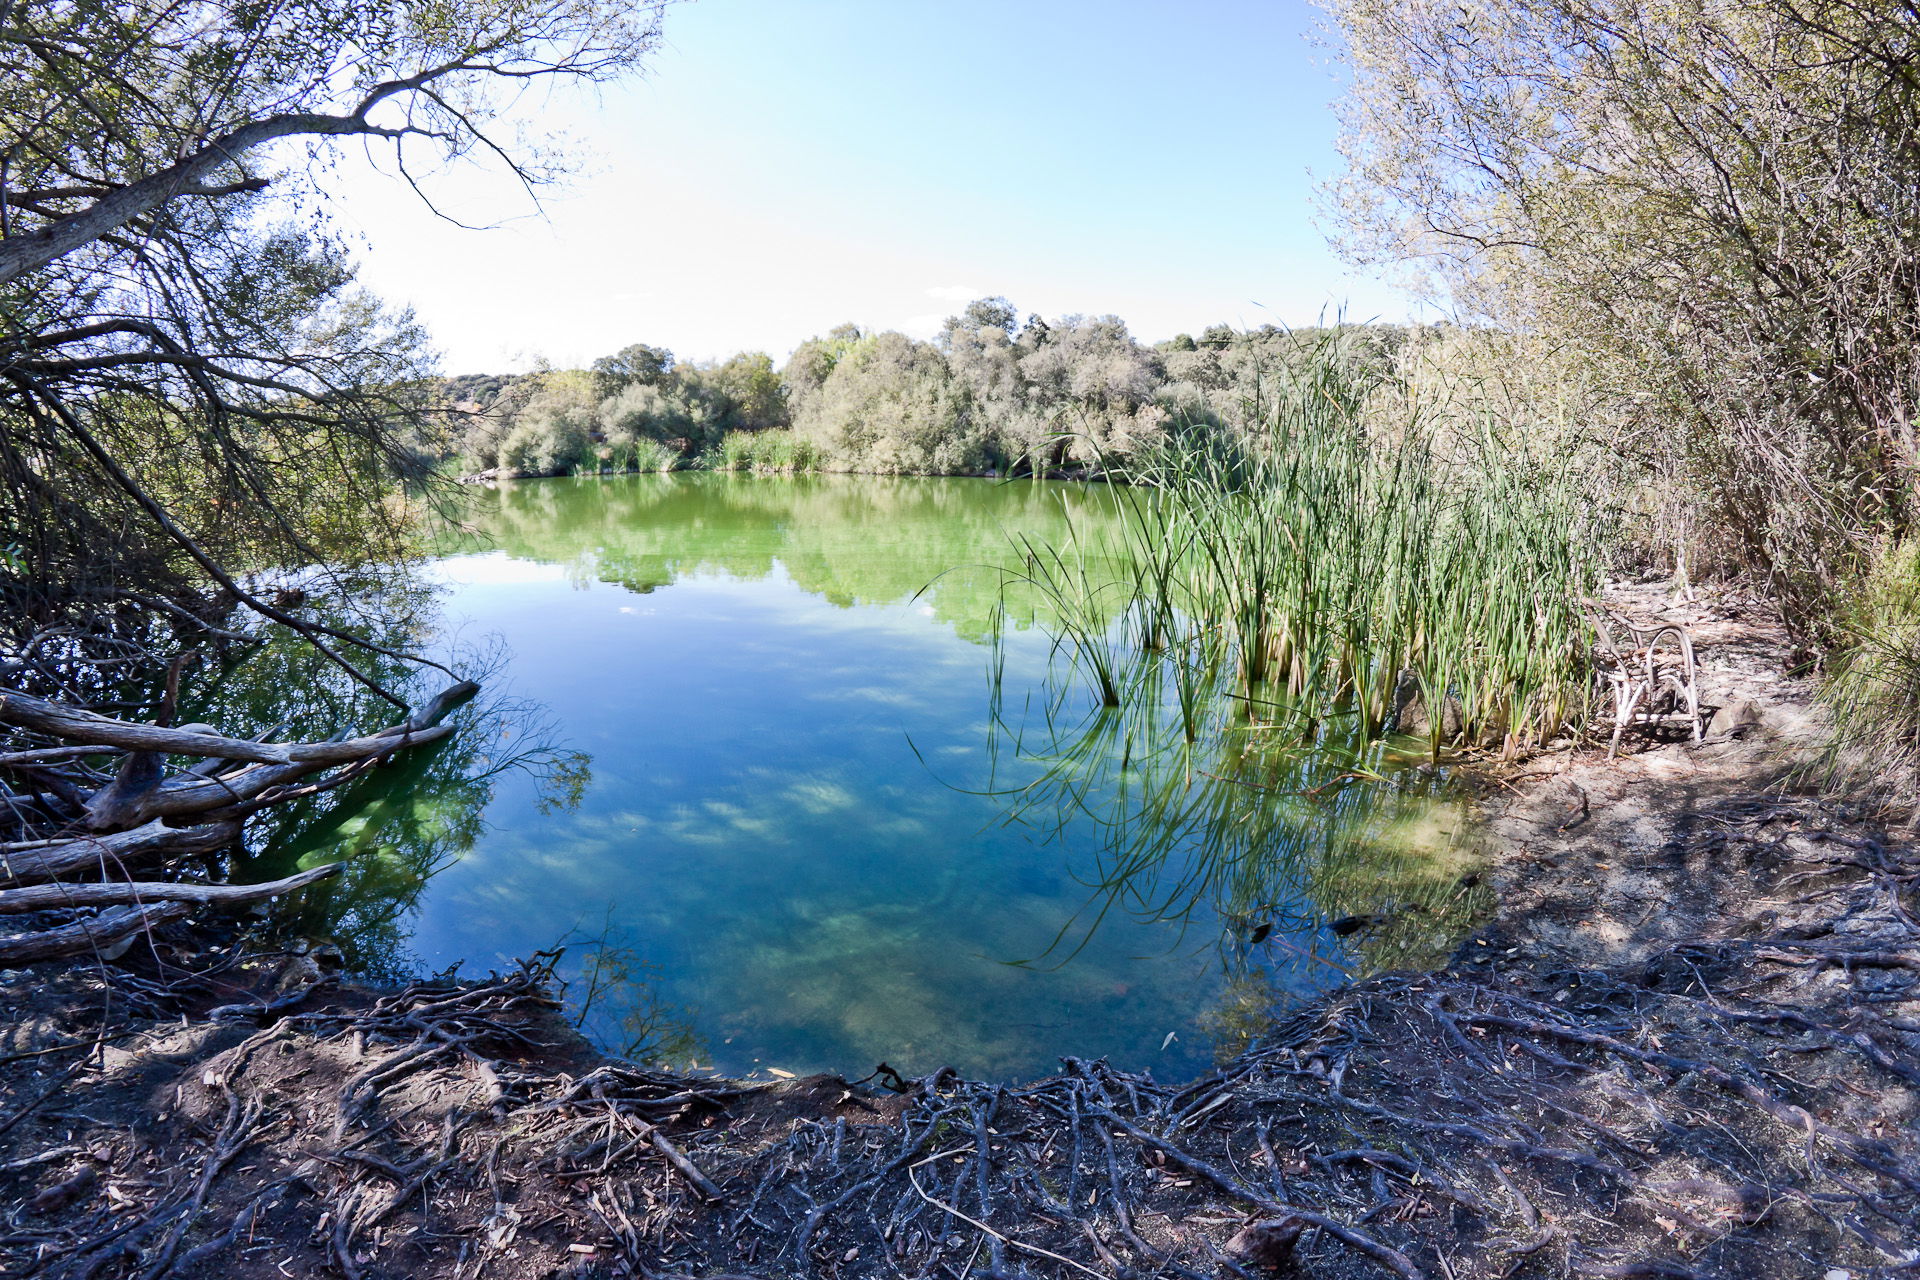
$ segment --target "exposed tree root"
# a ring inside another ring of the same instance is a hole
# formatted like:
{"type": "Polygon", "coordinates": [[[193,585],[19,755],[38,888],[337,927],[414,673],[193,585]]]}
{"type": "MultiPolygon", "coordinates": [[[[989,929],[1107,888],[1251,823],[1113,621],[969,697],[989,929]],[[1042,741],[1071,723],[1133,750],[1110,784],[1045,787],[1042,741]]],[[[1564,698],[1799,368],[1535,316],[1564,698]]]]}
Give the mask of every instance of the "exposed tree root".
{"type": "Polygon", "coordinates": [[[1809,800],[1723,798],[1674,838],[1726,858],[1758,854],[1750,873],[1792,887],[1816,871],[1827,933],[1690,940],[1624,966],[1566,966],[1473,944],[1444,972],[1378,977],[1303,1009],[1212,1075],[1177,1086],[1074,1058],[1052,1079],[1000,1086],[938,1072],[887,1093],[826,1076],[767,1084],[680,1075],[592,1057],[554,1016],[547,971],[536,966],[477,985],[423,984],[380,997],[325,986],[235,1000],[267,979],[231,954],[198,970],[76,968],[45,1040],[87,1044],[84,1067],[51,1099],[36,1084],[73,1068],[51,1054],[9,1063],[4,1118],[31,1107],[0,1149],[0,1177],[18,1205],[0,1229],[0,1269],[22,1276],[674,1277],[1253,1277],[1790,1276],[1911,1274],[1920,1262],[1920,982],[1912,901],[1920,860],[1866,824],[1809,800]],[[100,1042],[114,1031],[136,1032],[127,1049],[100,1042]]]}

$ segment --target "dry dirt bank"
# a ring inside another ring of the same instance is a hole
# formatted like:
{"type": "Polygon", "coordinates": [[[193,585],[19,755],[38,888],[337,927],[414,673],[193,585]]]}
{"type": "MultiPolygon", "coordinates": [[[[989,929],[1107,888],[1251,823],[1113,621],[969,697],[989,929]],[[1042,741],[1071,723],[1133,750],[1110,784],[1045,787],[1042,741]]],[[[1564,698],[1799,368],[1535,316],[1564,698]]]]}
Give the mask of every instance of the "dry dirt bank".
{"type": "Polygon", "coordinates": [[[1202,1080],[1171,1086],[1078,1060],[1036,1085],[998,1086],[937,1074],[892,1093],[820,1076],[768,1087],[678,1077],[597,1060],[554,1019],[537,974],[382,994],[310,983],[295,962],[140,947],[116,964],[13,977],[0,1060],[0,1271],[17,1276],[471,1277],[614,1276],[1565,1276],[1888,1277],[1920,1273],[1920,857],[1909,834],[1780,782],[1804,728],[1805,689],[1777,677],[1781,647],[1765,627],[1707,606],[1689,610],[1718,716],[1708,743],[1653,746],[1616,762],[1585,751],[1539,757],[1495,787],[1486,805],[1501,909],[1445,970],[1368,980],[1294,1013],[1249,1051],[1202,1080]]]}

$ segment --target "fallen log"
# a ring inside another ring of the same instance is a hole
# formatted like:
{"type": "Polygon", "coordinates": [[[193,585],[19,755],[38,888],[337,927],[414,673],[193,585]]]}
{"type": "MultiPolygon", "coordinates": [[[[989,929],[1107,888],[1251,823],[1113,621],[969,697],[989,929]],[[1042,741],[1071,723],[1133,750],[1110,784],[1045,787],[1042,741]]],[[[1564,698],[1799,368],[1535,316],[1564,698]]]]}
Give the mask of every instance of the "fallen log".
{"type": "MultiPolygon", "coordinates": [[[[273,743],[225,737],[206,725],[144,724],[73,708],[11,690],[0,689],[0,724],[66,740],[71,745],[15,751],[5,758],[8,766],[55,789],[65,813],[54,813],[41,831],[77,812],[90,835],[69,835],[70,827],[47,839],[0,844],[0,915],[105,906],[100,915],[0,939],[0,964],[17,964],[96,951],[104,953],[139,931],[186,914],[195,905],[235,904],[273,898],[338,873],[337,863],[264,884],[242,886],[131,881],[129,864],[213,852],[235,840],[247,813],[292,794],[291,783],[345,765],[334,777],[308,787],[333,785],[372,767],[397,751],[441,739],[453,731],[440,721],[478,691],[478,685],[463,680],[444,690],[405,720],[367,736],[316,742],[273,743]],[[97,751],[124,754],[115,778],[95,791],[64,782],[47,772],[52,762],[97,751]],[[178,755],[199,757],[193,765],[168,776],[165,758],[178,755]],[[197,826],[168,826],[169,819],[198,818],[197,826]]],[[[171,684],[159,719],[171,720],[176,694],[171,684]]]]}
{"type": "Polygon", "coordinates": [[[225,821],[175,829],[156,819],[128,831],[64,840],[39,841],[0,847],[0,888],[55,880],[82,870],[117,875],[127,864],[209,853],[221,848],[238,836],[239,824],[225,821]]]}
{"type": "Polygon", "coordinates": [[[478,691],[479,685],[463,680],[442,691],[404,721],[367,736],[316,742],[268,743],[224,736],[203,725],[172,727],[117,719],[12,691],[0,691],[0,722],[94,747],[114,747],[128,752],[114,781],[92,794],[85,803],[86,826],[93,831],[119,831],[162,817],[184,817],[251,800],[263,792],[325,768],[377,758],[403,748],[437,740],[452,731],[439,722],[478,691]],[[205,759],[245,762],[257,767],[223,778],[209,779],[205,759]],[[202,763],[170,778],[163,773],[164,755],[202,756],[202,763]]]}
{"type": "Polygon", "coordinates": [[[88,826],[99,831],[123,828],[163,818],[181,818],[206,815],[252,800],[267,791],[336,765],[362,762],[444,738],[453,732],[452,726],[436,725],[351,740],[360,746],[358,754],[344,759],[250,766],[232,774],[210,777],[189,771],[156,781],[144,789],[108,788],[97,794],[86,808],[88,826]]]}
{"type": "Polygon", "coordinates": [[[0,965],[9,966],[107,949],[121,940],[187,914],[191,907],[185,902],[166,902],[137,906],[114,907],[93,917],[30,933],[0,936],[0,965]]]}
{"type": "Polygon", "coordinates": [[[75,742],[176,755],[222,758],[264,764],[306,763],[321,766],[349,762],[393,747],[389,739],[398,734],[416,734],[431,727],[478,691],[479,685],[464,680],[441,692],[425,707],[405,721],[368,737],[314,743],[263,743],[216,734],[120,720],[12,691],[0,692],[0,722],[75,742]]]}
{"type": "Polygon", "coordinates": [[[21,914],[64,907],[99,906],[175,902],[209,905],[233,905],[254,902],[288,893],[338,874],[343,864],[331,863],[277,880],[244,885],[157,882],[53,883],[0,891],[0,915],[21,914]]]}

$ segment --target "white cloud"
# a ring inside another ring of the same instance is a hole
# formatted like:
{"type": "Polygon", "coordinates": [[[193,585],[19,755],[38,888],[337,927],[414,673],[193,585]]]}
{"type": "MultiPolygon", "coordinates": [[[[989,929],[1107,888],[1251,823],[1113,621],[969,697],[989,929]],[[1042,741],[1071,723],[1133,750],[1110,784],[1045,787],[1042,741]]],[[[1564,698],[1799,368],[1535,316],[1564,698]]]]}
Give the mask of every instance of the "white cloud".
{"type": "Polygon", "coordinates": [[[927,296],[943,301],[958,303],[965,303],[986,296],[983,291],[968,285],[954,285],[928,288],[925,292],[927,296]]]}

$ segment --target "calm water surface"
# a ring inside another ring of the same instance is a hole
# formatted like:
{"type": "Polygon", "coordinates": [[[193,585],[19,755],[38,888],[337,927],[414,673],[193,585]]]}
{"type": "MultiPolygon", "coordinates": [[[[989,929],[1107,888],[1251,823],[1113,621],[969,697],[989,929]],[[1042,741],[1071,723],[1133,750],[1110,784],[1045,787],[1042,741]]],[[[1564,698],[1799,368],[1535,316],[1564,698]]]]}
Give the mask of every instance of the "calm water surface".
{"type": "MultiPolygon", "coordinates": [[[[456,741],[279,824],[246,870],[259,877],[350,855],[351,872],[308,907],[307,929],[340,937],[358,967],[375,972],[485,970],[558,944],[587,1028],[613,1049],[731,1072],[829,1070],[861,1076],[883,1059],[909,1076],[949,1064],[971,1075],[1022,1079],[1055,1070],[1059,1055],[1101,1056],[1172,1079],[1196,1072],[1245,1034],[1276,996],[1317,990],[1364,966],[1422,960],[1446,949],[1479,900],[1460,886],[1459,813],[1405,773],[1395,785],[1337,778],[1353,761],[1263,755],[1257,734],[1229,734],[1180,759],[1146,750],[1138,723],[1097,712],[1054,649],[1046,609],[1005,587],[1014,533],[1045,541],[1100,528],[1110,496],[1065,486],[977,481],[689,474],[532,482],[478,492],[428,577],[440,589],[414,644],[500,643],[508,659],[456,741]],[[1342,938],[1330,922],[1370,912],[1385,919],[1342,938]]],[[[301,681],[279,674],[273,697],[301,681]]]]}

